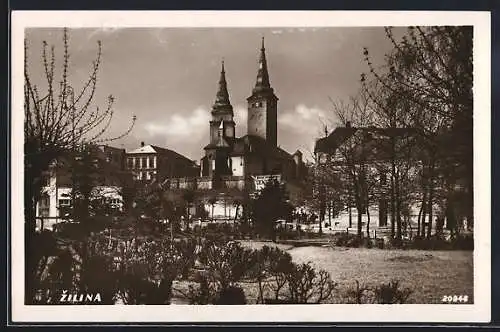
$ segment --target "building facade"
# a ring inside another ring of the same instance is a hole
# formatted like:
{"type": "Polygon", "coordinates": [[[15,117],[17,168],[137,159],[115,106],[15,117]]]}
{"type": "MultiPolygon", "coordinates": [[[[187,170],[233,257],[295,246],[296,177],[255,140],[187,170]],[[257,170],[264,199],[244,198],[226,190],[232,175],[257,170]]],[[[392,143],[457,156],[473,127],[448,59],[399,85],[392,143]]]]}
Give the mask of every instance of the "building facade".
{"type": "Polygon", "coordinates": [[[199,169],[195,162],[184,156],[172,150],[152,145],[146,145],[142,141],[140,147],[126,153],[126,169],[133,174],[134,180],[144,182],[163,181],[168,178],[189,177],[198,176],[199,169]]]}
{"type": "Polygon", "coordinates": [[[38,229],[52,229],[53,225],[66,220],[68,210],[72,205],[72,189],[77,181],[87,181],[92,183],[91,197],[102,199],[113,209],[120,210],[124,207],[121,192],[122,183],[128,179],[128,175],[125,169],[125,150],[106,145],[88,146],[85,151],[72,156],[67,156],[54,161],[48,170],[42,176],[43,187],[36,211],[38,229]],[[87,179],[77,179],[84,175],[87,179]]]}

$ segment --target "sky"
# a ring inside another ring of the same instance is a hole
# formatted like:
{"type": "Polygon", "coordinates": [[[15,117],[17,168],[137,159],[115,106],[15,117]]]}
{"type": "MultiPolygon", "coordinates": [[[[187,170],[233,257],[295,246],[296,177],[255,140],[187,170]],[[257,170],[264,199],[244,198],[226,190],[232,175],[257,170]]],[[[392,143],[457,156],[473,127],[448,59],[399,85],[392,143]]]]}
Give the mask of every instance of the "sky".
{"type": "MultiPolygon", "coordinates": [[[[363,47],[368,47],[376,65],[382,64],[384,56],[392,47],[382,27],[332,28],[81,28],[69,30],[70,59],[69,78],[77,85],[88,77],[92,62],[96,58],[98,41],[102,41],[102,59],[93,106],[106,107],[107,96],[111,94],[115,98],[113,120],[109,129],[109,136],[120,134],[130,125],[133,114],[137,116],[136,124],[128,136],[109,145],[131,150],[139,147],[141,142],[171,149],[197,161],[204,155],[203,147],[208,144],[210,111],[215,99],[221,67],[221,60],[224,59],[230,99],[234,109],[237,136],[246,135],[246,102],[256,81],[261,38],[265,37],[266,54],[271,84],[278,98],[278,145],[290,153],[300,149],[307,159],[311,159],[315,140],[324,135],[324,123],[330,132],[338,123],[333,114],[330,100],[346,100],[360,89],[360,73],[368,71],[363,59],[363,47]]],[[[43,64],[40,57],[43,41],[55,46],[56,62],[60,64],[62,53],[62,29],[32,28],[25,33],[28,44],[28,61],[30,73],[36,83],[43,79],[43,64]]]]}

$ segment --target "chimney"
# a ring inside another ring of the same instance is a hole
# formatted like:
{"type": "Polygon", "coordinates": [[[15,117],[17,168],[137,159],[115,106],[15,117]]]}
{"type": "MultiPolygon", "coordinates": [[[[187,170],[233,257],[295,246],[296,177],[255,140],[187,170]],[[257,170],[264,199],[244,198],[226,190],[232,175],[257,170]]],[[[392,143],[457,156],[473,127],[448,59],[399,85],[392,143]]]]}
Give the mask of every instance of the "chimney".
{"type": "Polygon", "coordinates": [[[144,148],[145,144],[142,140],[141,145],[142,148],[143,146],[144,148]]]}
{"type": "Polygon", "coordinates": [[[346,124],[346,128],[351,128],[351,121],[347,121],[346,124]]]}

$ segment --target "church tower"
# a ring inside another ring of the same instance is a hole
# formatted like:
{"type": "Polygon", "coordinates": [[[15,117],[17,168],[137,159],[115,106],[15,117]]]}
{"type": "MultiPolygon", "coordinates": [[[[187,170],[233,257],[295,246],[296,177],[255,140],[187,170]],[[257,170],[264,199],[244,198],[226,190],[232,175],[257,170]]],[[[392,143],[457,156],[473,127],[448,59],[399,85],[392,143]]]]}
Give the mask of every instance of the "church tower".
{"type": "Polygon", "coordinates": [[[219,135],[219,128],[222,121],[223,128],[223,137],[232,140],[235,136],[235,126],[233,108],[230,102],[225,74],[224,61],[222,61],[221,71],[216,99],[211,111],[212,119],[210,122],[210,143],[216,143],[219,135]]]}
{"type": "Polygon", "coordinates": [[[265,139],[270,144],[273,146],[277,146],[277,103],[278,99],[274,93],[273,88],[271,88],[265,52],[264,39],[262,37],[262,44],[260,52],[259,65],[256,84],[252,91],[252,95],[247,98],[248,106],[248,119],[247,121],[248,135],[258,136],[265,139]]]}
{"type": "Polygon", "coordinates": [[[235,137],[235,126],[233,108],[230,102],[225,74],[224,61],[222,61],[222,67],[215,101],[211,112],[212,118],[210,122],[210,142],[205,148],[206,157],[202,167],[202,174],[207,175],[225,175],[230,174],[230,167],[229,152],[235,137]]]}

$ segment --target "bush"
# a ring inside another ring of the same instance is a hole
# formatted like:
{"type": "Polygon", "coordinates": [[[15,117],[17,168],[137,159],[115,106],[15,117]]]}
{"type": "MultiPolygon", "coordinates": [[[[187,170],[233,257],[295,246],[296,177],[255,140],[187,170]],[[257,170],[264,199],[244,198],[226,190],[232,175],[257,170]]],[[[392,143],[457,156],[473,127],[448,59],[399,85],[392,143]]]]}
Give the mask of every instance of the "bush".
{"type": "Polygon", "coordinates": [[[215,304],[220,305],[242,305],[247,304],[247,300],[244,292],[242,288],[237,286],[231,286],[220,290],[218,297],[215,302],[215,304]]]}
{"type": "Polygon", "coordinates": [[[454,238],[451,241],[451,245],[452,249],[459,250],[474,250],[474,239],[472,234],[467,234],[463,235],[458,235],[454,238]]]}
{"type": "Polygon", "coordinates": [[[288,287],[288,295],[284,298],[292,303],[300,304],[311,303],[321,303],[328,300],[331,296],[337,285],[337,284],[332,281],[328,272],[321,270],[318,272],[312,267],[310,263],[299,264],[293,264],[291,271],[286,273],[286,279],[288,287]]]}
{"type": "Polygon", "coordinates": [[[408,299],[412,292],[412,290],[408,288],[403,288],[405,289],[400,288],[399,281],[393,280],[387,284],[383,283],[378,287],[376,287],[374,291],[375,295],[376,303],[383,304],[402,304],[406,303],[408,299]]]}
{"type": "Polygon", "coordinates": [[[214,285],[215,284],[209,283],[207,276],[198,275],[198,280],[196,280],[198,283],[198,287],[192,286],[194,285],[189,285],[189,289],[186,296],[189,300],[189,304],[194,304],[203,305],[212,304],[216,301],[217,297],[217,290],[214,285]]]}
{"type": "Polygon", "coordinates": [[[360,285],[359,281],[355,279],[356,287],[348,289],[345,295],[347,296],[346,301],[348,303],[363,304],[402,304],[407,303],[408,299],[412,292],[409,288],[401,288],[399,281],[395,280],[388,283],[383,283],[376,287],[364,285],[360,285]]]}
{"type": "Polygon", "coordinates": [[[202,265],[204,265],[208,273],[209,282],[216,284],[217,288],[224,289],[230,287],[248,273],[252,263],[252,251],[244,248],[238,242],[216,242],[206,241],[199,254],[199,260],[202,265]]]}
{"type": "Polygon", "coordinates": [[[345,232],[341,232],[343,233],[335,233],[333,236],[332,242],[335,246],[346,247],[360,247],[364,242],[363,238],[359,238],[356,234],[352,234],[345,232]]]}
{"type": "Polygon", "coordinates": [[[428,250],[445,250],[458,249],[469,250],[471,244],[473,248],[473,241],[471,235],[469,239],[465,239],[465,237],[457,237],[447,242],[444,238],[434,235],[429,238],[423,237],[416,237],[409,243],[409,247],[413,249],[428,250]]]}

